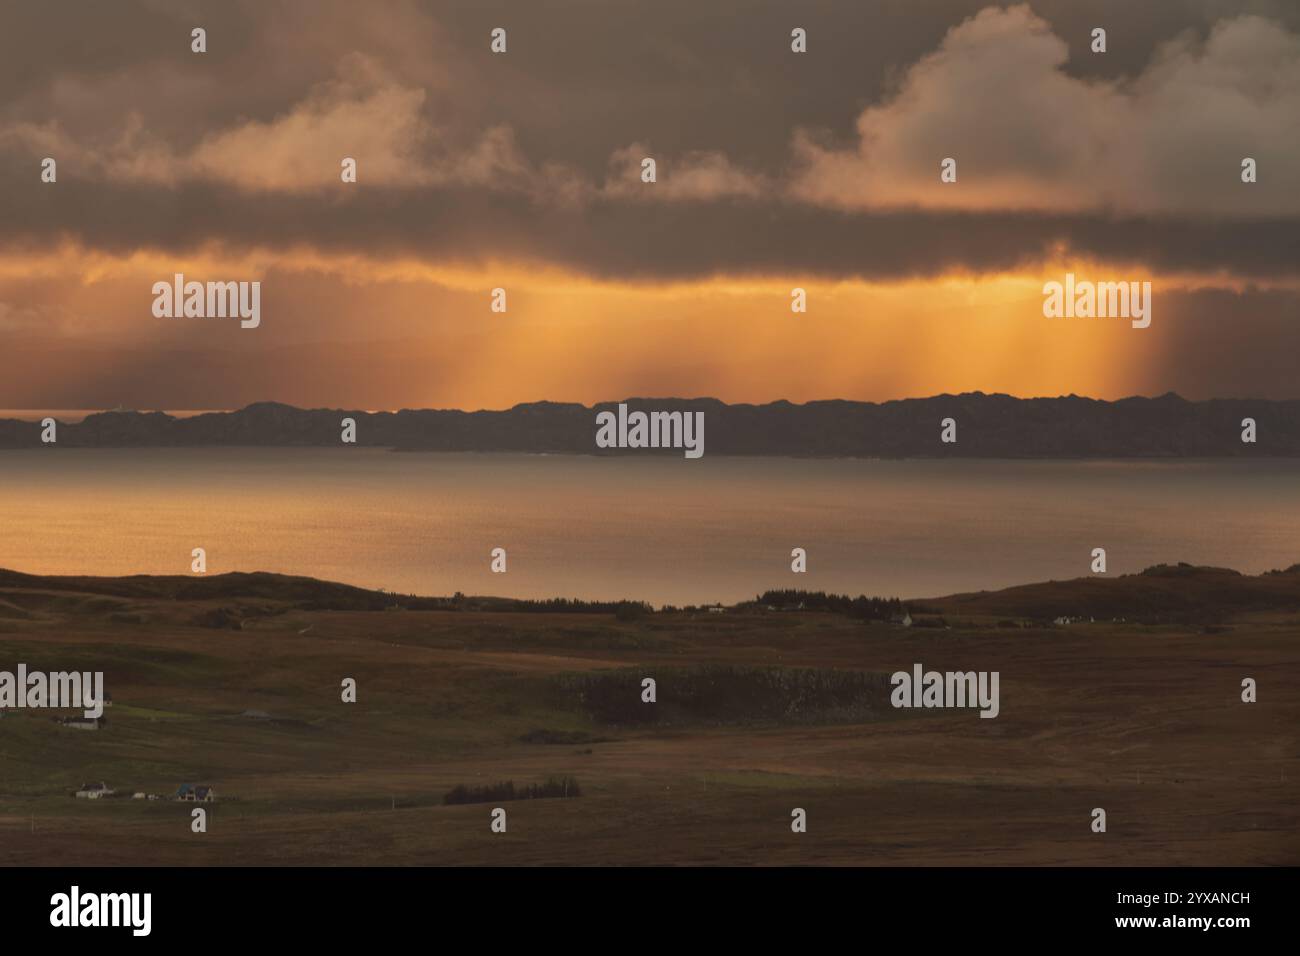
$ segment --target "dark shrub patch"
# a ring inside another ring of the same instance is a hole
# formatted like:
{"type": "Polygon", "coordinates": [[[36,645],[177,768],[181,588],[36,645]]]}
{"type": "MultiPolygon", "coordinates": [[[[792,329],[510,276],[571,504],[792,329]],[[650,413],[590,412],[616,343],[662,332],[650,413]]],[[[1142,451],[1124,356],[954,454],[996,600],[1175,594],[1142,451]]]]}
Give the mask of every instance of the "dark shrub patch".
{"type": "Polygon", "coordinates": [[[569,675],[560,678],[561,691],[598,722],[617,725],[706,723],[719,724],[764,722],[805,723],[867,720],[888,709],[889,677],[884,674],[832,669],[795,669],[707,665],[688,668],[644,668],[636,670],[569,675]],[[641,698],[641,679],[648,676],[657,681],[657,703],[644,703],[641,698]]]}
{"type": "Polygon", "coordinates": [[[512,781],[499,782],[491,785],[473,786],[458,785],[445,795],[443,804],[452,805],[491,802],[504,802],[530,799],[579,797],[582,793],[575,778],[549,778],[545,783],[516,787],[512,781]]]}

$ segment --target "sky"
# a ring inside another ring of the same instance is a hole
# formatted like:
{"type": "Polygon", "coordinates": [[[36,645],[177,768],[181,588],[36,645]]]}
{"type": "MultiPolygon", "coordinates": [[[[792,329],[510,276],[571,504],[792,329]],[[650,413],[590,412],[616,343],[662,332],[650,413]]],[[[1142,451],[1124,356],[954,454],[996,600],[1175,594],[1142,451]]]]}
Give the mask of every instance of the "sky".
{"type": "Polygon", "coordinates": [[[605,0],[396,2],[20,0],[0,8],[0,408],[228,408],[268,399],[306,406],[503,408],[533,400],[596,402],[632,396],[711,396],[736,403],[839,398],[879,401],[962,390],[1047,395],[1300,398],[1300,6],[1292,0],[924,0],[605,0]],[[155,316],[153,285],[179,273],[194,281],[260,281],[261,323],[155,316]],[[1151,325],[1135,329],[1126,318],[1044,317],[1044,284],[1069,274],[1095,282],[1151,282],[1151,325]],[[342,159],[356,160],[356,182],[341,181],[342,159]],[[792,289],[806,291],[807,312],[792,312],[792,289]],[[941,182],[941,162],[956,160],[956,182],[941,182]],[[206,30],[206,52],[192,51],[193,28],[206,30]],[[793,29],[806,31],[806,53],[791,50],[793,29]],[[1241,181],[1245,157],[1256,160],[1256,182],[1241,181]],[[493,29],[505,29],[506,52],[492,52],[493,29]],[[1092,51],[1095,27],[1106,30],[1106,52],[1092,51]],[[491,310],[495,288],[506,289],[506,311],[491,310]],[[42,181],[44,159],[56,160],[55,182],[42,181]],[[655,159],[655,182],[643,182],[643,159],[655,159]]]}

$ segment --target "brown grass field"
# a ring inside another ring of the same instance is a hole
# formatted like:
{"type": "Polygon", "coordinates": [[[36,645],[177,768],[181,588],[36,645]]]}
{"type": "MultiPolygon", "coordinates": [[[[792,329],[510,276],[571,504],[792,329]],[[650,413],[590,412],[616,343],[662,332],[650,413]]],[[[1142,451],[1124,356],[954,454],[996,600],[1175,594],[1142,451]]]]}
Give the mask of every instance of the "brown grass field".
{"type": "MultiPolygon", "coordinates": [[[[1188,574],[1181,587],[1213,627],[1194,622],[997,626],[1022,605],[1038,614],[1047,592],[954,597],[930,602],[952,628],[906,628],[805,611],[660,612],[629,621],[602,614],[429,610],[325,610],[274,589],[157,593],[111,582],[0,578],[0,669],[102,670],[114,702],[103,730],[86,733],[57,726],[48,711],[8,711],[0,721],[0,865],[183,865],[1235,865],[1300,863],[1300,653],[1300,574],[1292,571],[1249,599],[1217,601],[1216,577],[1188,574]],[[1001,716],[980,720],[977,710],[893,710],[885,677],[918,661],[935,670],[999,670],[1001,716]],[[878,675],[882,688],[848,708],[764,714],[755,668],[878,675]],[[580,782],[581,797],[507,802],[508,832],[489,832],[490,803],[443,805],[450,788],[509,780],[520,786],[566,775],[580,782]],[[191,833],[189,804],[129,800],[134,790],[171,795],[182,781],[216,786],[207,834],[191,833]],[[574,688],[585,679],[657,717],[622,723],[583,704],[574,688]],[[732,689],[683,705],[675,690],[735,667],[732,689]],[[87,801],[70,796],[81,782],[104,780],[127,798],[87,801]],[[658,704],[640,704],[640,679],[658,681],[658,704]],[[1258,680],[1259,703],[1240,702],[1241,679],[1258,680]],[[357,679],[358,703],[340,702],[340,681],[357,679]],[[1090,832],[1093,807],[1107,809],[1108,833],[1090,832]],[[790,832],[794,807],[807,810],[807,833],[790,832]],[[217,608],[233,625],[210,627],[217,608]]],[[[1057,602],[1130,600],[1131,578],[1056,584],[1057,602]]]]}

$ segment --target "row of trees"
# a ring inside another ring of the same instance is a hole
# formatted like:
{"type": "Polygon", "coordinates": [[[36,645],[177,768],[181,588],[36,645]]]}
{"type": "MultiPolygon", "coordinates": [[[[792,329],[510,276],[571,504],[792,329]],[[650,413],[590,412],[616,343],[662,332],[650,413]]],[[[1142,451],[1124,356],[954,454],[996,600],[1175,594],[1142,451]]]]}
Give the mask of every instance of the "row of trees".
{"type": "Polygon", "coordinates": [[[816,591],[782,589],[766,591],[756,597],[754,604],[775,607],[781,610],[802,609],[839,613],[855,619],[868,620],[887,620],[904,614],[908,608],[897,598],[867,597],[863,595],[853,597],[816,591]]]}

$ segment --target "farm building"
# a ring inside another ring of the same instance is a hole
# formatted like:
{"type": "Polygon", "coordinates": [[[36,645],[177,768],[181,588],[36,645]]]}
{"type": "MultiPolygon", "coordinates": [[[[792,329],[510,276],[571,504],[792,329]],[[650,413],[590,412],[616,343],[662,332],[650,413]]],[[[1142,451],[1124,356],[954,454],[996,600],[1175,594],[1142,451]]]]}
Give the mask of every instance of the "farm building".
{"type": "Polygon", "coordinates": [[[209,785],[196,785],[187,783],[180,786],[175,797],[176,801],[189,802],[215,802],[215,790],[209,785]]]}
{"type": "Polygon", "coordinates": [[[107,722],[106,718],[101,717],[97,718],[73,717],[57,717],[52,719],[61,726],[74,729],[94,731],[101,729],[107,722]]]}
{"type": "Polygon", "coordinates": [[[75,792],[75,797],[86,799],[99,799],[114,795],[115,791],[107,787],[106,783],[100,782],[98,783],[83,783],[80,789],[75,792]]]}

